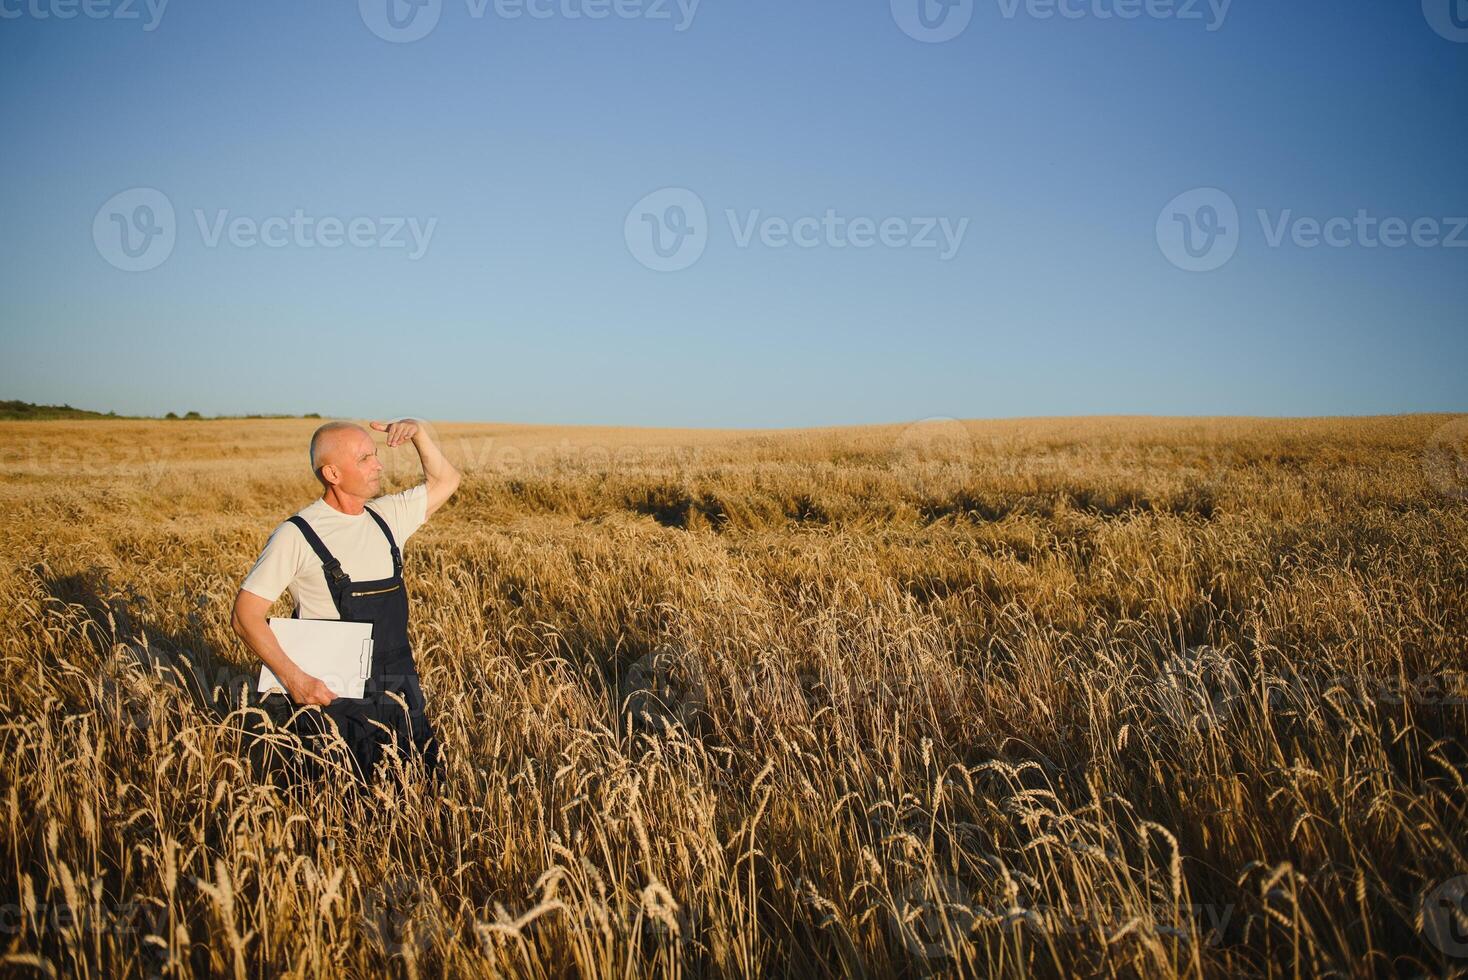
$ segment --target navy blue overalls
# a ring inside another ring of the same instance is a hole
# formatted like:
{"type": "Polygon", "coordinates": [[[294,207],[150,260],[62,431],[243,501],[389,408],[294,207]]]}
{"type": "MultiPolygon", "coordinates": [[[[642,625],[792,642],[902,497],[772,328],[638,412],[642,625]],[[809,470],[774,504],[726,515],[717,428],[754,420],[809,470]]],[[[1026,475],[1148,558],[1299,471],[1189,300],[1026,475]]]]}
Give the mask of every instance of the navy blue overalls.
{"type": "MultiPolygon", "coordinates": [[[[313,752],[321,753],[331,731],[319,712],[332,718],[351,752],[360,782],[370,784],[385,747],[396,743],[404,753],[421,758],[431,782],[440,777],[437,739],[427,717],[422,689],[408,637],[408,602],[401,575],[401,554],[386,521],[369,506],[367,511],[386,537],[391,549],[393,572],[390,578],[354,583],[306,520],[297,515],[290,518],[319,557],[331,596],[342,621],[371,622],[373,642],[371,671],[361,699],[337,697],[330,705],[296,711],[292,728],[313,752]],[[405,708],[388,694],[397,694],[407,704],[405,708]]],[[[313,759],[302,767],[308,777],[320,771],[313,759]]],[[[299,618],[300,609],[297,605],[292,618],[299,618]]]]}

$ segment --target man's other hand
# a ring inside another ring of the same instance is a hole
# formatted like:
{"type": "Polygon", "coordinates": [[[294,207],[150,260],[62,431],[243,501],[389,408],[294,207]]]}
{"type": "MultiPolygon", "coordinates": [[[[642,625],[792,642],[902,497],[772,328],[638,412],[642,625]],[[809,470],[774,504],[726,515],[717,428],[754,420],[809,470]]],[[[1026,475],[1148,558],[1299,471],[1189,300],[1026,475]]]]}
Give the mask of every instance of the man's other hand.
{"type": "Polygon", "coordinates": [[[392,449],[405,442],[412,440],[419,430],[419,425],[417,421],[412,419],[404,419],[390,423],[373,421],[369,424],[376,431],[387,433],[387,445],[392,449]]]}
{"type": "Polygon", "coordinates": [[[292,701],[299,705],[316,705],[325,706],[331,704],[337,697],[322,680],[302,672],[297,678],[290,682],[284,682],[292,701]]]}

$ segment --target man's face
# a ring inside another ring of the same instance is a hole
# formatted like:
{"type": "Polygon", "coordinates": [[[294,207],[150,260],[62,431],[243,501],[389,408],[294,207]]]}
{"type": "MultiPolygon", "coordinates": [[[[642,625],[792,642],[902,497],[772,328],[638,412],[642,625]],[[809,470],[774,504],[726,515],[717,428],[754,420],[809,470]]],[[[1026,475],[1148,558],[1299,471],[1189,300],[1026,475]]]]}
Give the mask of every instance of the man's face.
{"type": "Polygon", "coordinates": [[[354,432],[344,432],[331,461],[339,476],[336,485],[339,491],[361,498],[371,498],[377,496],[382,484],[383,467],[377,456],[376,446],[371,437],[361,429],[354,432]]]}

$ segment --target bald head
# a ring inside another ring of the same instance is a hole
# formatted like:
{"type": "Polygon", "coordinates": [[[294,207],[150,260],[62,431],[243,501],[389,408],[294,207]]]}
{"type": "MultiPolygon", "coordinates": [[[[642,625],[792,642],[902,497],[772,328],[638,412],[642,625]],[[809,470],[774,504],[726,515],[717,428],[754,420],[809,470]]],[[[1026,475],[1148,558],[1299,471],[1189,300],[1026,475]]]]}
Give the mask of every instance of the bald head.
{"type": "Polygon", "coordinates": [[[322,467],[328,464],[343,468],[355,461],[364,446],[370,450],[372,443],[371,436],[360,426],[350,422],[334,421],[320,426],[313,435],[310,444],[310,456],[312,471],[323,484],[327,482],[321,474],[322,467]]]}

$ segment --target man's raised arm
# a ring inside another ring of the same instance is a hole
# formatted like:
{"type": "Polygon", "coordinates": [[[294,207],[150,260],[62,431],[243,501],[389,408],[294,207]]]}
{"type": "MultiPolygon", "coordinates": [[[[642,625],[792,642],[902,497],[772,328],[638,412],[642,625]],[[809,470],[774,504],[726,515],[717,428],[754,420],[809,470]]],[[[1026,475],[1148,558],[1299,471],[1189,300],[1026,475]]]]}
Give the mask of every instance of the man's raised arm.
{"type": "Polygon", "coordinates": [[[386,433],[388,446],[393,449],[405,441],[411,440],[420,457],[427,487],[427,504],[426,517],[431,515],[458,489],[461,474],[444,456],[429,432],[426,424],[417,419],[402,419],[391,423],[371,422],[373,430],[386,433]]]}

